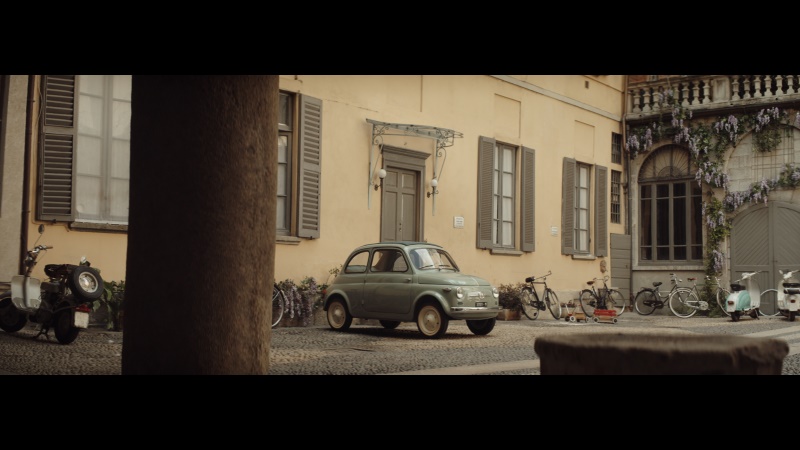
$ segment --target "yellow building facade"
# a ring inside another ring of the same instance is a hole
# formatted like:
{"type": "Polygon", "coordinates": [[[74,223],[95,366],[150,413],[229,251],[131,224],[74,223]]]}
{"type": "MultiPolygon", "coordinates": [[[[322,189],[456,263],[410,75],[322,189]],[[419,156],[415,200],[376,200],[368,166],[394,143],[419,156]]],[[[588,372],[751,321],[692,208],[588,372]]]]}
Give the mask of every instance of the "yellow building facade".
{"type": "MultiPolygon", "coordinates": [[[[630,284],[629,254],[616,252],[616,242],[628,240],[627,168],[622,147],[626,96],[626,75],[280,75],[281,119],[279,125],[278,218],[275,269],[276,280],[312,278],[323,284],[356,246],[383,240],[422,240],[442,245],[455,258],[462,271],[479,275],[496,285],[522,283],[525,277],[553,272],[547,282],[565,300],[576,297],[590,279],[610,274],[612,284],[627,290],[630,284]]],[[[44,222],[45,233],[38,242],[53,246],[43,263],[77,262],[85,255],[107,280],[124,280],[127,246],[125,213],[114,199],[126,185],[125,133],[129,133],[129,79],[76,77],[76,166],[83,179],[72,179],[74,200],[61,217],[42,210],[43,169],[42,136],[47,105],[61,80],[37,76],[3,75],[2,187],[0,280],[18,273],[22,248],[30,248],[39,237],[36,228],[44,222]],[[100,125],[85,118],[90,115],[108,122],[95,149],[103,167],[88,167],[92,152],[83,147],[100,125]],[[99,202],[80,200],[100,193],[106,196],[99,202]]],[[[180,250],[169,253],[179,261],[180,250]]]]}

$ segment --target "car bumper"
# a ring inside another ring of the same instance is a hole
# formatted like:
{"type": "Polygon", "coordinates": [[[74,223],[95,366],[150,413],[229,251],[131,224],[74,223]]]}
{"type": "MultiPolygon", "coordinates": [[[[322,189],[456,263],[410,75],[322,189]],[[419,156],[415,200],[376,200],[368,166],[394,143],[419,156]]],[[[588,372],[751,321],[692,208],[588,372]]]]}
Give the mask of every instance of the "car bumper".
{"type": "Polygon", "coordinates": [[[502,308],[498,307],[452,307],[450,310],[450,316],[455,319],[474,320],[488,319],[497,317],[502,308]]]}

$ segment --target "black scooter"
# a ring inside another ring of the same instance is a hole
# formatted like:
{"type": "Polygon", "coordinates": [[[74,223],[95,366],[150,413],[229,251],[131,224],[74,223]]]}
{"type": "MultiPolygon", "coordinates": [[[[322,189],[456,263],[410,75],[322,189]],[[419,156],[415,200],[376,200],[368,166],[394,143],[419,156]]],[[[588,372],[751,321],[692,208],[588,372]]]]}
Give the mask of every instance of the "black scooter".
{"type": "MultiPolygon", "coordinates": [[[[0,293],[0,329],[10,333],[21,330],[29,320],[40,325],[39,332],[34,338],[43,335],[49,339],[49,330],[53,330],[57,339],[60,344],[70,344],[76,339],[81,329],[87,329],[93,301],[101,297],[104,287],[99,271],[91,267],[88,261],[82,261],[80,265],[66,264],[47,264],[43,270],[49,279],[45,282],[30,276],[41,252],[54,248],[46,245],[36,245],[28,251],[24,262],[25,274],[12,277],[10,284],[11,290],[0,293]]],[[[44,225],[39,225],[40,238],[44,231],[44,225]]]]}

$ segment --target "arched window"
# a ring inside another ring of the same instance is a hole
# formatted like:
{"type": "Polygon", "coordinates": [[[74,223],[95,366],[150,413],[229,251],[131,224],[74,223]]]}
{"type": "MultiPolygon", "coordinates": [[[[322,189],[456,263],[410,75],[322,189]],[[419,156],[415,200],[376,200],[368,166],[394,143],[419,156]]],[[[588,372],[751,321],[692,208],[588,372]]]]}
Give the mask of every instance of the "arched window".
{"type": "Polygon", "coordinates": [[[670,145],[653,152],[643,163],[638,177],[640,205],[639,219],[640,229],[639,244],[640,248],[639,259],[641,264],[686,263],[702,263],[703,256],[702,241],[702,209],[701,188],[695,179],[696,167],[692,167],[688,151],[676,145],[670,145]]]}

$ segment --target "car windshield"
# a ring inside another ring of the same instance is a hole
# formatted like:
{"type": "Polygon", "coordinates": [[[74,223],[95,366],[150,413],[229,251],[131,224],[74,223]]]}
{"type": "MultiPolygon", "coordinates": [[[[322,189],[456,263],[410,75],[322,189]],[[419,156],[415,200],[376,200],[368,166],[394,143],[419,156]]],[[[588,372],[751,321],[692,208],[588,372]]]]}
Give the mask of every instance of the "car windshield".
{"type": "Polygon", "coordinates": [[[411,258],[414,265],[417,269],[425,270],[432,269],[448,269],[456,271],[458,270],[456,265],[452,258],[443,250],[434,248],[421,248],[419,249],[415,249],[410,252],[411,258]]]}

